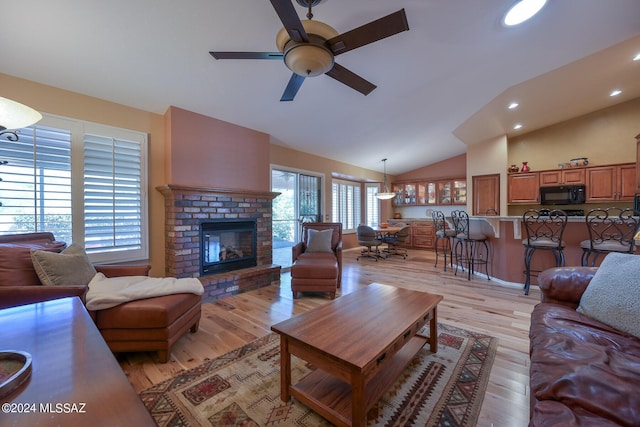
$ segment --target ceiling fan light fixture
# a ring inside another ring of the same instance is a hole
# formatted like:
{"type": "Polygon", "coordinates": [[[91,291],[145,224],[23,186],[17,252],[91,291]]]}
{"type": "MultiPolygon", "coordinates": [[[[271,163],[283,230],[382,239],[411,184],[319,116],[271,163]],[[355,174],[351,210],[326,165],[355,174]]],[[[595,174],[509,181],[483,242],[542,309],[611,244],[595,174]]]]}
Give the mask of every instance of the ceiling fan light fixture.
{"type": "Polygon", "coordinates": [[[309,42],[298,42],[292,41],[285,27],[280,29],[276,37],[276,45],[279,51],[283,52],[285,65],[292,71],[297,74],[304,77],[314,77],[325,73],[333,68],[334,60],[334,55],[325,45],[326,40],[336,37],[339,33],[332,27],[320,21],[312,20],[301,20],[302,25],[309,38],[309,42]]]}
{"type": "Polygon", "coordinates": [[[325,73],[333,67],[334,61],[333,55],[328,49],[312,44],[295,44],[285,52],[284,59],[285,65],[293,72],[304,77],[314,77],[325,73]]]}

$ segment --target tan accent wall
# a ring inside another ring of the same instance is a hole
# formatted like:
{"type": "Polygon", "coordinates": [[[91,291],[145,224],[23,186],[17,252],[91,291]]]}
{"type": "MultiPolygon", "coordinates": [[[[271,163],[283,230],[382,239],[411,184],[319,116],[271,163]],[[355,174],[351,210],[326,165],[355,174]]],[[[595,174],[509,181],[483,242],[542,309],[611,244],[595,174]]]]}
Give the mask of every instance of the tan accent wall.
{"type": "Polygon", "coordinates": [[[640,130],[640,98],[629,101],[570,120],[516,137],[508,138],[508,161],[504,168],[511,164],[516,164],[521,167],[523,161],[527,161],[532,171],[558,168],[558,164],[579,157],[588,157],[590,166],[618,163],[633,162],[636,157],[636,142],[634,138],[640,130]]]}
{"type": "Polygon", "coordinates": [[[507,169],[504,165],[506,164],[508,155],[507,144],[507,140],[505,136],[501,136],[484,142],[479,144],[468,146],[467,151],[467,212],[473,212],[473,176],[487,175],[500,173],[500,210],[501,215],[507,215],[507,169]]]}

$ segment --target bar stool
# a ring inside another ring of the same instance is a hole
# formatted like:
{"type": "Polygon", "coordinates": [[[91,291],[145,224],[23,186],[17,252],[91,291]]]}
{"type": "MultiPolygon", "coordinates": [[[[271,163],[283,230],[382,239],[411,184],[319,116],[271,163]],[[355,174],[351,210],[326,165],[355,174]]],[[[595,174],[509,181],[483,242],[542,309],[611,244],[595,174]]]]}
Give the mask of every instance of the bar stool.
{"type": "Polygon", "coordinates": [[[532,209],[526,211],[523,215],[523,221],[527,236],[522,242],[525,248],[524,252],[525,274],[525,282],[524,287],[525,295],[528,295],[530,286],[532,271],[537,274],[539,271],[531,269],[531,258],[536,250],[551,250],[555,259],[556,267],[564,266],[565,262],[564,253],[565,242],[561,239],[567,223],[567,213],[561,210],[541,211],[532,209]]]}
{"type": "Polygon", "coordinates": [[[468,280],[471,280],[471,274],[475,274],[477,265],[484,265],[488,281],[490,278],[488,271],[488,266],[490,263],[490,250],[487,237],[484,233],[474,232],[470,231],[468,214],[464,211],[452,211],[452,219],[456,233],[455,239],[456,241],[455,245],[456,267],[455,274],[456,276],[459,264],[466,265],[468,272],[468,280]]]}
{"type": "Polygon", "coordinates": [[[453,268],[453,246],[451,241],[456,235],[456,230],[447,228],[447,225],[443,211],[432,211],[432,219],[434,224],[435,236],[435,245],[436,261],[434,267],[437,267],[438,263],[438,259],[441,254],[444,258],[444,272],[447,268],[447,252],[449,255],[451,268],[453,268]]]}
{"type": "Polygon", "coordinates": [[[635,249],[635,236],[640,226],[640,219],[636,216],[637,212],[630,208],[623,209],[614,207],[605,209],[599,208],[590,210],[585,217],[587,228],[589,232],[589,240],[582,241],[580,245],[583,251],[581,259],[581,266],[589,266],[589,258],[593,255],[591,262],[591,266],[595,266],[597,260],[600,255],[612,252],[627,253],[634,253],[635,249]]]}

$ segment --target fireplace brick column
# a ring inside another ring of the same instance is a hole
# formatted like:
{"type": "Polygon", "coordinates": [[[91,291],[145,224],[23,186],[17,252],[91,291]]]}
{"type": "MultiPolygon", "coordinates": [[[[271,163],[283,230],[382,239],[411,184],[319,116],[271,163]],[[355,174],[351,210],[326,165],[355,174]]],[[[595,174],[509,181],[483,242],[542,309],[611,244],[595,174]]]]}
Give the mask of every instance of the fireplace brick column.
{"type": "Polygon", "coordinates": [[[272,265],[272,200],[280,193],[187,186],[169,184],[157,187],[165,199],[165,256],[166,276],[179,278],[190,277],[198,277],[206,290],[202,302],[208,302],[249,290],[269,285],[280,280],[280,266],[272,265]],[[257,266],[224,273],[200,277],[200,223],[209,219],[255,219],[257,224],[257,244],[256,248],[257,266]]]}

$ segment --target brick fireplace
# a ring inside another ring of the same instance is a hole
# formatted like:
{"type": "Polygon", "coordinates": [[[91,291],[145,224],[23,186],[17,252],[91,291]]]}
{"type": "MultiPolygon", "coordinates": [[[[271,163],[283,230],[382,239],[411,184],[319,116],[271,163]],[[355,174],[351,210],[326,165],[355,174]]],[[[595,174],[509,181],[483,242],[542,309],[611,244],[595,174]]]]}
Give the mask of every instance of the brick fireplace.
{"type": "Polygon", "coordinates": [[[269,285],[280,280],[280,266],[272,265],[272,201],[279,193],[186,186],[168,184],[157,188],[165,197],[165,255],[166,275],[171,278],[198,277],[205,289],[202,302],[208,302],[253,289],[269,285]],[[209,220],[224,220],[251,220],[256,222],[256,266],[212,275],[201,276],[200,224],[209,220]]]}

